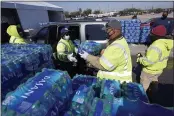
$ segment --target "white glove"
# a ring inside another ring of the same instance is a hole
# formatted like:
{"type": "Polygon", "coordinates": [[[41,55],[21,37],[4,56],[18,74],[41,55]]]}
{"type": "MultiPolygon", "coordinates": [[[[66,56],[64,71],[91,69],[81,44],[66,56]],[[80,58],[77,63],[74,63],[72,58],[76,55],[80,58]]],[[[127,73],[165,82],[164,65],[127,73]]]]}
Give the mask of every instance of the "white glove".
{"type": "Polygon", "coordinates": [[[75,52],[77,55],[78,52],[78,48],[75,47],[75,52]]]}
{"type": "Polygon", "coordinates": [[[81,58],[85,59],[86,60],[88,55],[90,54],[86,53],[88,52],[82,51],[82,53],[79,53],[81,58]]]}
{"type": "Polygon", "coordinates": [[[77,62],[77,60],[74,56],[73,58],[73,52],[71,55],[70,53],[67,57],[69,61],[73,62],[77,62]]]}

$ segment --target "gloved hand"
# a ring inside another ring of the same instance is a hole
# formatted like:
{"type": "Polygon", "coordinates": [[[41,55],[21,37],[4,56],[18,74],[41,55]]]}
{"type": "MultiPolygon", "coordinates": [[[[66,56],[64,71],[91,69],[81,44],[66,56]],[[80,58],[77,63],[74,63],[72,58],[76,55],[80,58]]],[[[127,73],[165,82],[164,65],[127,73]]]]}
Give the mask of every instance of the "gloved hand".
{"type": "Polygon", "coordinates": [[[140,59],[140,57],[142,57],[144,56],[140,53],[137,54],[137,58],[136,62],[138,63],[140,59]]]}
{"type": "Polygon", "coordinates": [[[80,53],[79,52],[81,59],[82,57],[85,61],[86,60],[88,55],[89,55],[87,52],[83,51],[80,53]]]}
{"type": "Polygon", "coordinates": [[[140,52],[139,54],[138,52],[137,57],[142,57],[143,56],[140,52]]]}
{"type": "Polygon", "coordinates": [[[73,52],[71,55],[70,53],[67,57],[69,61],[73,62],[77,62],[77,60],[74,56],[73,58],[73,52]]]}
{"type": "Polygon", "coordinates": [[[78,48],[75,47],[75,52],[77,55],[78,52],[78,48]]]}

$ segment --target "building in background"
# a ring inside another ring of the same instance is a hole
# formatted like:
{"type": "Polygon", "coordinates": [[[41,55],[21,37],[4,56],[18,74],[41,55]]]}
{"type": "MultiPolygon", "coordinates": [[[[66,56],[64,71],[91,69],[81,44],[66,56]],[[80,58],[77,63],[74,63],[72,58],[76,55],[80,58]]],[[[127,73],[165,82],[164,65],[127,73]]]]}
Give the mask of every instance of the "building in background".
{"type": "MultiPolygon", "coordinates": [[[[1,2],[1,25],[4,24],[8,25],[15,24],[20,24],[24,30],[35,29],[39,27],[44,24],[48,23],[49,22],[58,22],[63,21],[65,17],[64,16],[63,8],[46,2],[1,2]]],[[[5,29],[4,27],[3,29],[5,29]]]]}

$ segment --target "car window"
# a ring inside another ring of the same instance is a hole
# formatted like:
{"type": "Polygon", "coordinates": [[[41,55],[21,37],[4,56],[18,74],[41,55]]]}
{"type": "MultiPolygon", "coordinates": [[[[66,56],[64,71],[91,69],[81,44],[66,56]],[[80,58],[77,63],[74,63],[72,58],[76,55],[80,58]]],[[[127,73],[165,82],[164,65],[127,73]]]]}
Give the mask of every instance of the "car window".
{"type": "Polygon", "coordinates": [[[46,28],[43,28],[42,31],[41,29],[37,35],[38,38],[43,38],[43,39],[47,37],[49,33],[48,34],[49,30],[47,26],[46,28]]]}
{"type": "Polygon", "coordinates": [[[103,30],[101,29],[105,26],[101,24],[96,24],[94,25],[87,25],[85,26],[86,38],[88,40],[106,40],[106,32],[103,30]]]}

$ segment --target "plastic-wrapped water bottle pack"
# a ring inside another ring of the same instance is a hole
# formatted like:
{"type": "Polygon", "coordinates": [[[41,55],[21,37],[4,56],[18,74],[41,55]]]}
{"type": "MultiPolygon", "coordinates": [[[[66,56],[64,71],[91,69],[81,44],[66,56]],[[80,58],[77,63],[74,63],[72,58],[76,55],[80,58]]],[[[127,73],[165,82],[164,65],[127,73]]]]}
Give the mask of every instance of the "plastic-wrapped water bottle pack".
{"type": "Polygon", "coordinates": [[[124,20],[120,20],[121,25],[122,29],[122,33],[124,36],[125,30],[125,25],[124,20]]]}
{"type": "Polygon", "coordinates": [[[39,73],[38,73],[32,78],[31,78],[26,82],[20,85],[16,90],[11,92],[7,94],[5,99],[2,103],[2,115],[5,116],[55,116],[59,116],[60,113],[68,107],[69,100],[72,93],[72,83],[70,78],[67,72],[59,71],[51,69],[43,69],[43,71],[39,73]]]}
{"type": "Polygon", "coordinates": [[[140,33],[140,27],[141,21],[137,19],[133,19],[131,20],[124,20],[124,34],[123,34],[126,39],[128,43],[139,43],[140,33]]]}
{"type": "Polygon", "coordinates": [[[74,107],[72,111],[72,107],[63,115],[66,116],[86,116],[88,113],[88,116],[120,116],[124,115],[126,116],[130,115],[141,116],[139,115],[146,116],[144,115],[152,116],[156,116],[160,115],[161,116],[166,113],[170,116],[172,116],[173,111],[164,108],[158,105],[150,104],[148,99],[146,93],[143,88],[142,85],[135,83],[124,83],[120,84],[120,82],[112,80],[97,80],[97,78],[94,82],[94,77],[92,77],[85,75],[76,75],[73,81],[77,83],[78,82],[82,84],[81,87],[79,84],[79,89],[75,90],[76,93],[74,97],[73,105],[77,107],[76,108],[74,107]],[[89,88],[91,87],[93,88],[95,95],[91,97],[93,97],[92,103],[88,105],[92,107],[86,107],[84,111],[83,112],[84,107],[81,108],[81,105],[75,105],[74,104],[75,103],[77,104],[77,101],[84,101],[85,98],[83,93],[85,89],[83,88],[89,88]],[[99,84],[96,86],[100,86],[100,91],[96,91],[95,86],[95,84],[99,84]],[[157,110],[161,110],[160,113],[154,112],[157,110]],[[96,94],[96,92],[99,92],[99,95],[96,94]],[[148,112],[148,110],[153,112],[148,112]],[[89,77],[89,80],[86,78],[89,77]]]}
{"type": "Polygon", "coordinates": [[[165,114],[168,116],[172,116],[173,114],[172,110],[169,110],[159,105],[150,104],[148,100],[147,96],[143,88],[140,84],[134,83],[122,83],[121,85],[119,81],[109,80],[99,80],[95,77],[86,75],[76,75],[72,81],[67,72],[62,71],[58,70],[48,69],[43,69],[42,73],[38,73],[33,77],[29,79],[24,83],[19,86],[16,90],[8,93],[5,99],[2,103],[2,115],[5,116],[66,116],[123,116],[121,115],[127,116],[131,115],[138,116],[162,116],[165,114]],[[73,90],[72,87],[76,85],[78,89],[73,90]],[[80,84],[82,85],[77,85],[78,82],[80,84]]]}
{"type": "Polygon", "coordinates": [[[79,39],[75,39],[73,42],[76,47],[79,47],[80,45],[80,40],[79,39]]]}
{"type": "Polygon", "coordinates": [[[73,113],[74,115],[87,116],[88,116],[88,114],[90,110],[90,108],[93,106],[91,106],[95,93],[92,87],[88,87],[85,85],[81,85],[76,92],[73,98],[71,103],[71,107],[70,109],[73,113]]]}
{"type": "Polygon", "coordinates": [[[149,37],[150,31],[150,29],[151,31],[150,26],[144,26],[141,28],[141,32],[140,43],[147,43],[149,41],[149,37]]]}
{"type": "Polygon", "coordinates": [[[79,47],[78,50],[79,53],[83,51],[81,50],[83,50],[89,53],[90,54],[95,55],[95,56],[99,55],[103,47],[100,43],[98,43],[91,41],[85,41],[87,42],[82,42],[79,47]]]}
{"type": "Polygon", "coordinates": [[[97,84],[98,80],[95,76],[83,75],[76,75],[73,77],[72,84],[73,90],[75,91],[82,85],[86,85],[88,87],[93,86],[97,84]]]}
{"type": "Polygon", "coordinates": [[[16,88],[20,83],[22,80],[22,82],[35,74],[35,73],[40,71],[44,68],[54,68],[53,62],[51,58],[52,54],[52,50],[51,46],[42,44],[4,44],[0,47],[2,48],[1,59],[1,67],[2,73],[1,71],[2,82],[1,80],[2,88],[2,96],[1,98],[3,99],[6,93],[9,91],[15,90],[16,88]]]}

